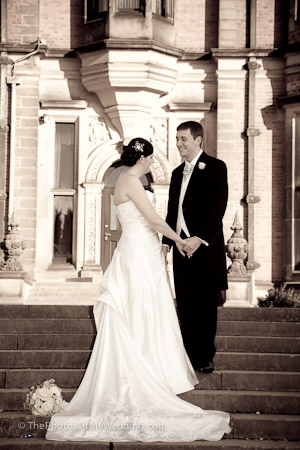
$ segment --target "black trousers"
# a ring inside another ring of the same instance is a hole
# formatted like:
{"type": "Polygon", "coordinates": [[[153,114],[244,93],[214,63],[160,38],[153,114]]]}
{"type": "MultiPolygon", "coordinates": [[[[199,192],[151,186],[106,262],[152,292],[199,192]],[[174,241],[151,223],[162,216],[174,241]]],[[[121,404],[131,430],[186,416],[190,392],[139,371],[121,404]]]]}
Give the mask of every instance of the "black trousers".
{"type": "Polygon", "coordinates": [[[205,250],[202,244],[191,258],[183,257],[178,251],[176,245],[174,245],[173,256],[174,280],[178,313],[184,344],[189,357],[194,368],[198,368],[204,363],[214,358],[216,350],[214,345],[217,323],[218,289],[214,283],[212,272],[205,263],[205,250]]]}

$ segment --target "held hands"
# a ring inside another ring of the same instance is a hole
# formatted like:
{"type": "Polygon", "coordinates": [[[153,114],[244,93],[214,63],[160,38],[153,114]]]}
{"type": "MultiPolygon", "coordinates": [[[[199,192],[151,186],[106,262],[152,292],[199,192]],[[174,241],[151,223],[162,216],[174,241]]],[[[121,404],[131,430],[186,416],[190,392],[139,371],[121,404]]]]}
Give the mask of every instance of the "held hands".
{"type": "MultiPolygon", "coordinates": [[[[200,247],[201,243],[201,241],[196,237],[192,237],[184,240],[182,238],[181,240],[176,242],[176,245],[178,250],[181,254],[183,257],[188,256],[188,258],[191,258],[194,252],[200,247]]],[[[162,246],[166,264],[168,264],[167,257],[168,251],[168,247],[166,246],[162,246]]]]}
{"type": "Polygon", "coordinates": [[[185,257],[187,255],[189,259],[190,258],[191,258],[194,252],[200,247],[201,243],[201,241],[196,237],[192,237],[184,240],[178,241],[176,243],[177,248],[181,255],[185,257]]]}
{"type": "Polygon", "coordinates": [[[183,249],[184,251],[188,257],[189,258],[191,258],[194,252],[200,247],[201,243],[200,239],[199,239],[196,237],[192,237],[185,239],[184,244],[185,242],[185,245],[183,249]]]}
{"type": "Polygon", "coordinates": [[[182,239],[180,241],[176,241],[176,245],[178,250],[184,258],[186,255],[185,251],[186,241],[182,239]]]}

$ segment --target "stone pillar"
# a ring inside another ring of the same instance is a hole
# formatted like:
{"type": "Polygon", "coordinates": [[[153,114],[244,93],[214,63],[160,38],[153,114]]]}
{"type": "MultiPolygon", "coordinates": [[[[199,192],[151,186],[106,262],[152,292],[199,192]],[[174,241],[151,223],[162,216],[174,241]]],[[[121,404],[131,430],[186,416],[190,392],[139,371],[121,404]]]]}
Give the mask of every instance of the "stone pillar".
{"type": "Polygon", "coordinates": [[[102,194],[104,186],[104,183],[92,182],[87,182],[82,184],[85,189],[85,222],[84,245],[84,263],[80,275],[82,277],[87,277],[100,278],[102,275],[102,271],[100,258],[101,238],[102,194]]]}
{"type": "MultiPolygon", "coordinates": [[[[12,62],[7,56],[7,52],[1,52],[0,55],[0,243],[3,239],[5,231],[5,203],[7,196],[5,188],[5,159],[7,136],[8,129],[6,117],[7,101],[7,86],[6,81],[7,69],[7,65],[12,62]]],[[[5,0],[1,0],[1,34],[0,38],[2,43],[6,43],[7,39],[7,1],[5,0]]],[[[2,255],[2,251],[0,248],[0,264],[3,257],[2,255]]]]}
{"type": "Polygon", "coordinates": [[[243,224],[244,222],[244,212],[242,206],[239,206],[244,194],[245,175],[247,172],[247,165],[245,159],[246,143],[243,134],[245,127],[245,80],[247,72],[242,68],[246,61],[245,58],[234,58],[217,57],[218,65],[217,75],[218,79],[217,88],[218,92],[217,123],[217,152],[216,156],[226,163],[228,171],[228,181],[230,188],[227,209],[223,221],[224,225],[225,241],[230,238],[230,228],[238,207],[238,214],[243,224]]]}

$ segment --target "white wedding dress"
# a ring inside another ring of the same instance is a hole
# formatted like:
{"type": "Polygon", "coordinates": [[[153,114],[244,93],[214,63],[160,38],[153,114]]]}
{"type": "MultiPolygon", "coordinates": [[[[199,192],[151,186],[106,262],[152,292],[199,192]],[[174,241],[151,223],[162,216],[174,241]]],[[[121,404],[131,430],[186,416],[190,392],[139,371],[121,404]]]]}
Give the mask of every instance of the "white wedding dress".
{"type": "MultiPolygon", "coordinates": [[[[217,441],[230,431],[229,422],[229,414],[218,411],[205,411],[181,399],[175,395],[194,389],[198,381],[184,348],[162,251],[162,246],[157,234],[149,225],[131,200],[118,206],[117,211],[122,228],[122,235],[109,266],[103,277],[100,287],[100,295],[94,307],[94,316],[97,329],[97,335],[90,360],[84,377],[76,393],[64,411],[52,416],[46,436],[47,440],[63,440],[82,441],[95,440],[102,441],[185,442],[197,440],[217,441]]],[[[149,191],[150,200],[154,203],[154,195],[149,191]]]]}

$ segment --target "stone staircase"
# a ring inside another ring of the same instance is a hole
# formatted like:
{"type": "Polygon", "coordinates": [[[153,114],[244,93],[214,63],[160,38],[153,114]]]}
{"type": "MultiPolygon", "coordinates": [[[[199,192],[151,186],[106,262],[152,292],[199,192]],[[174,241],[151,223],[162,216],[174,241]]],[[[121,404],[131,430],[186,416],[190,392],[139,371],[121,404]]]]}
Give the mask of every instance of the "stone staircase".
{"type": "Polygon", "coordinates": [[[78,278],[67,278],[62,281],[38,281],[33,284],[30,289],[26,300],[26,304],[35,305],[91,305],[94,303],[94,299],[99,295],[99,282],[92,282],[92,279],[78,278]]]}
{"type": "Polygon", "coordinates": [[[197,389],[181,395],[184,399],[205,409],[216,409],[230,412],[232,417],[232,433],[220,442],[166,443],[150,443],[53,442],[44,440],[48,418],[36,417],[23,410],[23,404],[29,387],[46,379],[54,378],[63,391],[64,399],[70,400],[80,382],[89,358],[95,335],[95,327],[92,316],[92,306],[84,306],[34,305],[0,305],[0,450],[20,450],[34,448],[44,450],[103,450],[155,449],[160,450],[174,449],[229,450],[275,450],[300,449],[300,309],[219,308],[218,332],[216,342],[218,351],[215,360],[216,371],[211,374],[200,374],[197,389]],[[31,433],[32,438],[22,438],[31,433]]]}

